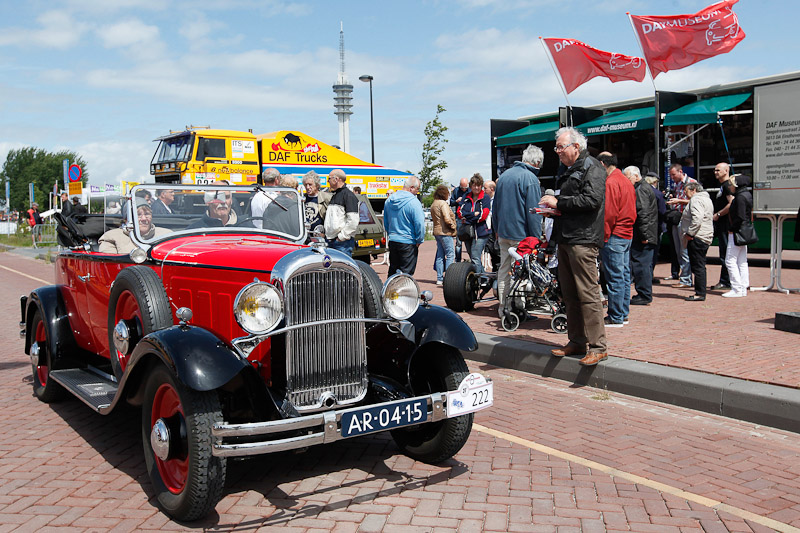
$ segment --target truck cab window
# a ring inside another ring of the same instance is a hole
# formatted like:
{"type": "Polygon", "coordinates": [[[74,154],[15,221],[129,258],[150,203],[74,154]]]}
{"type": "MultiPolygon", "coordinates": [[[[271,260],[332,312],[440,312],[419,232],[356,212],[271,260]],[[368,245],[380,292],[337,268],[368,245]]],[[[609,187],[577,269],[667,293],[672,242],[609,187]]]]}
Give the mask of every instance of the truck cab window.
{"type": "Polygon", "coordinates": [[[219,158],[224,159],[226,158],[225,145],[225,139],[199,138],[198,141],[199,142],[197,151],[196,160],[201,161],[205,160],[207,158],[219,158]]]}

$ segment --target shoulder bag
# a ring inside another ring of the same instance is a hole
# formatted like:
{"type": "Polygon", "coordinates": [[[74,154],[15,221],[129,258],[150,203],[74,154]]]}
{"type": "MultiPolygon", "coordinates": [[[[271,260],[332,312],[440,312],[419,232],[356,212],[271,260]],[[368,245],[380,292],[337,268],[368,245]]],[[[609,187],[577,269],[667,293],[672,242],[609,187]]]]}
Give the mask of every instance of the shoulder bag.
{"type": "Polygon", "coordinates": [[[457,236],[459,240],[464,241],[475,240],[475,228],[472,224],[466,223],[462,223],[458,230],[457,236]]]}
{"type": "Polygon", "coordinates": [[[736,246],[745,246],[754,244],[758,241],[758,237],[756,233],[752,221],[743,221],[739,229],[734,234],[734,242],[736,246]]]}

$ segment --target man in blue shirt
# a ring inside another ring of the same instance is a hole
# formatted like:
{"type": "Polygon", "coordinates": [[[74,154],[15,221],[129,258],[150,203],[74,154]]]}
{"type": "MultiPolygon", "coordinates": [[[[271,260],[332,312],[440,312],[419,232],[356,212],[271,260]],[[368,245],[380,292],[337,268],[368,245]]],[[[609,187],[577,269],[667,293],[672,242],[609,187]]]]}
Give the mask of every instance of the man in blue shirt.
{"type": "Polygon", "coordinates": [[[421,204],[416,195],[419,191],[420,183],[419,179],[412,176],[406,180],[403,189],[391,195],[385,203],[383,212],[385,229],[388,237],[389,259],[389,268],[388,275],[392,276],[399,271],[411,275],[415,272],[418,255],[418,247],[424,240],[425,233],[424,214],[421,204]]]}
{"type": "Polygon", "coordinates": [[[513,260],[508,251],[509,247],[515,247],[526,237],[542,238],[542,216],[530,211],[537,208],[541,197],[541,192],[538,174],[543,161],[543,151],[535,145],[529,145],[523,153],[521,162],[517,161],[499,177],[493,201],[492,214],[492,228],[496,232],[500,248],[501,263],[498,272],[498,286],[499,306],[498,313],[502,318],[506,291],[509,285],[511,267],[513,260]]]}

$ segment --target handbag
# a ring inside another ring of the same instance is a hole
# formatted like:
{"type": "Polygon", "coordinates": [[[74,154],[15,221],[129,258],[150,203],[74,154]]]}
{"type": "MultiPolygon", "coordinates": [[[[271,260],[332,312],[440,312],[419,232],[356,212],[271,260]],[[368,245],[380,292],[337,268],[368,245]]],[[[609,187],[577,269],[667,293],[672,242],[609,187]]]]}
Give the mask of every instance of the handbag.
{"type": "Polygon", "coordinates": [[[474,240],[475,238],[475,228],[472,224],[462,223],[458,231],[457,236],[459,240],[463,241],[474,240]]]}
{"type": "Polygon", "coordinates": [[[743,221],[739,228],[734,234],[734,244],[737,246],[745,246],[754,244],[759,240],[752,222],[748,221],[743,221]]]}

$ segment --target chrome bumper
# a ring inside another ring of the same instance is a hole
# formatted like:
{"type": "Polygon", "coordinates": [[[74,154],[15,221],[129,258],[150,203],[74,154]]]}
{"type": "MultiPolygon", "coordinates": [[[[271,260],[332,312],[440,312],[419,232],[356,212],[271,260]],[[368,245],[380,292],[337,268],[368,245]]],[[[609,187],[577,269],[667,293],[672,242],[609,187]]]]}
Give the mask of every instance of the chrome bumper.
{"type": "MultiPolygon", "coordinates": [[[[293,418],[267,422],[236,424],[216,423],[212,429],[212,435],[215,439],[212,450],[212,454],[219,457],[237,457],[271,453],[297,449],[319,444],[331,443],[346,438],[341,435],[341,418],[345,413],[362,410],[365,406],[321,413],[293,418]],[[304,429],[310,429],[308,434],[279,439],[235,444],[224,444],[223,439],[227,437],[247,437],[276,434],[304,429]]],[[[369,405],[368,407],[388,407],[413,400],[426,400],[428,408],[426,420],[420,423],[436,422],[447,418],[446,410],[447,400],[446,393],[433,393],[429,395],[369,405]]],[[[386,431],[386,429],[381,429],[371,433],[386,431]]]]}

